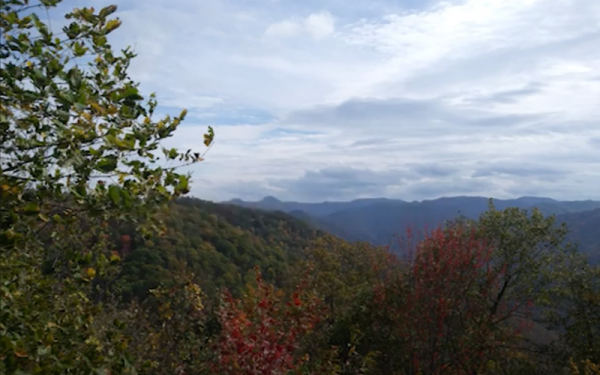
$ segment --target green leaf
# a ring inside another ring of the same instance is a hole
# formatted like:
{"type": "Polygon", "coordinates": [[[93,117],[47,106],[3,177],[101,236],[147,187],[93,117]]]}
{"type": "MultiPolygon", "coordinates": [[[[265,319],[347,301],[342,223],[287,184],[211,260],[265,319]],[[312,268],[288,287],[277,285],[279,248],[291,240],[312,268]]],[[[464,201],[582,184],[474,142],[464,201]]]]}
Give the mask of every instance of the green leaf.
{"type": "Polygon", "coordinates": [[[115,170],[117,166],[117,157],[115,156],[107,156],[107,157],[100,159],[96,165],[95,169],[100,171],[104,173],[109,173],[115,170]]]}
{"type": "Polygon", "coordinates": [[[72,89],[78,89],[81,87],[82,81],[82,76],[80,71],[76,68],[72,68],[68,73],[69,83],[72,89]]]}
{"type": "Polygon", "coordinates": [[[88,48],[84,46],[80,43],[79,42],[75,42],[73,46],[74,55],[77,57],[80,57],[84,55],[88,50],[88,48]]]}
{"type": "Polygon", "coordinates": [[[40,208],[38,204],[34,202],[28,202],[23,209],[24,213],[27,214],[31,215],[32,214],[37,214],[40,210],[40,208]]]}
{"type": "Polygon", "coordinates": [[[189,182],[189,180],[187,176],[183,175],[181,175],[177,186],[177,190],[180,192],[184,193],[184,194],[188,192],[189,182]]]}
{"type": "Polygon", "coordinates": [[[111,5],[104,8],[99,12],[99,16],[102,18],[104,18],[112,14],[117,10],[117,6],[115,5],[111,5]]]}
{"type": "Polygon", "coordinates": [[[73,104],[75,105],[74,106],[76,110],[80,111],[84,111],[87,107],[87,106],[81,103],[77,102],[73,104]]]}
{"type": "Polygon", "coordinates": [[[110,185],[112,186],[109,186],[108,193],[109,197],[111,200],[115,205],[119,205],[121,202],[121,194],[120,190],[121,190],[118,186],[114,185],[110,185]]]}

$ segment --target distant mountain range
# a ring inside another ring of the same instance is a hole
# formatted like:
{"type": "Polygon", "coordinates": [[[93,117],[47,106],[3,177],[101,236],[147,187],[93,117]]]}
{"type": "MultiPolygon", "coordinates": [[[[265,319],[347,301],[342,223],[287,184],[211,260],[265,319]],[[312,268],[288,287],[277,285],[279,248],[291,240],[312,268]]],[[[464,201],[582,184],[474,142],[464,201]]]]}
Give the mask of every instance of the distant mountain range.
{"type": "MultiPolygon", "coordinates": [[[[310,224],[315,227],[350,241],[367,241],[376,245],[385,245],[390,244],[394,236],[403,234],[408,227],[418,230],[435,227],[460,215],[470,218],[476,218],[488,208],[489,198],[461,196],[409,202],[401,200],[381,198],[369,199],[360,199],[347,202],[330,202],[314,203],[284,202],[270,196],[256,202],[249,202],[237,199],[221,203],[271,211],[279,211],[287,213],[310,224]]],[[[515,207],[530,210],[536,207],[546,215],[556,214],[558,222],[566,222],[571,230],[570,239],[579,243],[582,250],[590,255],[590,259],[595,262],[600,262],[600,201],[587,200],[583,201],[562,201],[541,197],[522,197],[515,199],[493,199],[496,209],[515,207]]]]}

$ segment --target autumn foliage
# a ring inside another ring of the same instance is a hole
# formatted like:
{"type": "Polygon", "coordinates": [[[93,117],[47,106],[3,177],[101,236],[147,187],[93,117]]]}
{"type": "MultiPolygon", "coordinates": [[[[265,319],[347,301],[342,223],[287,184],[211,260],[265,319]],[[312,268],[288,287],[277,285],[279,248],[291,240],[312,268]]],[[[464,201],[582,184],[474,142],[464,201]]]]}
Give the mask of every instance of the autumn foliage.
{"type": "Polygon", "coordinates": [[[275,290],[273,286],[266,283],[258,272],[256,279],[256,286],[251,288],[243,300],[235,300],[228,291],[224,293],[218,315],[221,326],[221,332],[214,349],[216,359],[212,369],[214,373],[225,374],[243,374],[247,375],[260,374],[282,374],[297,373],[308,358],[300,353],[302,341],[313,329],[320,320],[319,300],[299,287],[289,296],[285,296],[283,292],[275,290]]]}
{"type": "Polygon", "coordinates": [[[511,309],[504,300],[498,298],[501,288],[500,281],[505,270],[501,267],[492,267],[491,262],[493,247],[477,237],[474,229],[453,228],[449,229],[436,229],[430,232],[418,243],[409,255],[405,270],[375,287],[374,303],[385,316],[385,321],[393,327],[393,336],[400,338],[406,371],[410,373],[443,374],[465,374],[478,373],[500,348],[507,335],[515,334],[514,328],[509,328],[505,321],[515,309],[511,309]]]}

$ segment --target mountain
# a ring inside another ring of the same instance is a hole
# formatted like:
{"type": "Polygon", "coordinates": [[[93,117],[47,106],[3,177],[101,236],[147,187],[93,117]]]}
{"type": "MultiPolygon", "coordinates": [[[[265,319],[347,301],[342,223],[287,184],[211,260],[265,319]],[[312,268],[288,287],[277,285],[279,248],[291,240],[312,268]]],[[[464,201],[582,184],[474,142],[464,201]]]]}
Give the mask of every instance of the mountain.
{"type": "Polygon", "coordinates": [[[368,207],[373,204],[392,202],[404,202],[402,201],[383,198],[367,199],[359,199],[348,202],[333,202],[311,203],[289,202],[283,202],[271,196],[267,196],[260,201],[254,202],[248,202],[238,199],[222,202],[224,204],[231,204],[249,208],[255,208],[272,211],[280,211],[288,213],[296,211],[301,211],[311,216],[323,217],[342,210],[354,208],[368,207]]]}
{"type": "MultiPolygon", "coordinates": [[[[315,227],[350,241],[362,240],[378,245],[386,245],[393,244],[394,235],[403,235],[408,227],[417,231],[438,226],[461,215],[474,219],[488,209],[489,199],[484,197],[456,196],[413,202],[383,198],[354,200],[349,202],[334,202],[312,203],[282,202],[273,197],[269,197],[257,202],[245,202],[237,199],[228,203],[265,210],[275,210],[289,213],[315,227]]],[[[537,208],[546,215],[557,215],[558,222],[566,222],[572,230],[570,239],[581,243],[582,250],[591,253],[596,253],[600,243],[600,232],[592,228],[600,228],[600,223],[597,218],[600,207],[600,201],[560,201],[543,197],[522,197],[515,199],[493,199],[496,209],[505,209],[509,207],[516,207],[529,210],[537,208]]]]}
{"type": "MultiPolygon", "coordinates": [[[[353,200],[348,202],[333,202],[311,203],[289,202],[281,201],[269,195],[260,201],[252,202],[235,199],[221,203],[272,211],[280,211],[288,213],[295,211],[302,211],[311,216],[323,217],[342,212],[358,212],[348,210],[359,210],[366,209],[371,210],[373,206],[383,208],[388,207],[392,209],[402,206],[409,206],[416,205],[444,211],[453,210],[461,213],[468,217],[477,216],[488,208],[489,198],[468,196],[446,197],[418,202],[409,202],[397,199],[378,198],[362,199],[353,200]]],[[[516,199],[494,199],[494,205],[499,209],[510,207],[517,207],[525,209],[538,208],[546,214],[559,214],[589,210],[600,208],[600,201],[587,200],[583,201],[560,201],[549,198],[524,196],[516,199]]]]}

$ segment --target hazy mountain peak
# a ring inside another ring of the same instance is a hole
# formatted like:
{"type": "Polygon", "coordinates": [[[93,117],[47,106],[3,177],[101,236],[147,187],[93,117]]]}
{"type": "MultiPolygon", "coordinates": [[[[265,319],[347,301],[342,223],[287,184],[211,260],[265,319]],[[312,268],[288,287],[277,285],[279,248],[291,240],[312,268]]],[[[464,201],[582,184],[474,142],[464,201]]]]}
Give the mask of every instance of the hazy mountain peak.
{"type": "Polygon", "coordinates": [[[261,203],[281,203],[281,201],[276,198],[272,196],[265,196],[261,201],[261,203]]]}

